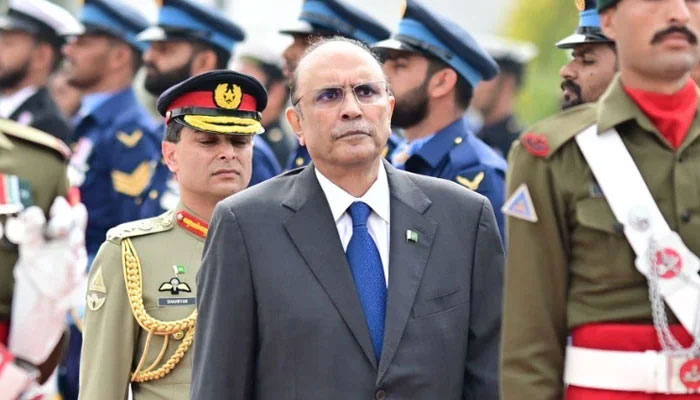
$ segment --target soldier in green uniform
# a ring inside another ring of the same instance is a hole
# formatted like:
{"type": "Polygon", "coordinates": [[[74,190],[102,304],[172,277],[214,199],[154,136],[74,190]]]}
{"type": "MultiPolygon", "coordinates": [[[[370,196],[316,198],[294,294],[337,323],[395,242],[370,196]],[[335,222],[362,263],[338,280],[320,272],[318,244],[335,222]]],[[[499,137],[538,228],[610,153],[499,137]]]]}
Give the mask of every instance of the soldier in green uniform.
{"type": "Polygon", "coordinates": [[[188,399],[191,370],[192,345],[195,331],[196,313],[196,278],[210,217],[217,202],[247,187],[250,178],[254,135],[263,131],[259,120],[268,100],[263,86],[254,78],[231,71],[218,70],[195,76],[171,88],[159,97],[157,107],[166,120],[166,137],[162,146],[164,160],[177,178],[181,195],[180,203],[175,209],[157,217],[124,224],[110,230],[96,257],[88,279],[87,307],[84,330],[80,379],[80,399],[126,398],[130,385],[134,399],[188,399]]]}
{"type": "Polygon", "coordinates": [[[2,214],[12,214],[32,205],[37,205],[47,214],[56,197],[68,195],[68,183],[66,173],[67,161],[70,151],[62,141],[41,131],[7,120],[0,120],[0,343],[7,343],[9,327],[13,282],[13,268],[18,258],[17,246],[8,240],[5,223],[8,219],[2,214]]]}
{"type": "Polygon", "coordinates": [[[604,34],[616,41],[621,71],[597,103],[577,106],[539,123],[524,134],[510,152],[507,182],[509,199],[502,208],[507,218],[508,256],[503,330],[501,383],[503,400],[607,399],[699,399],[698,328],[684,322],[688,316],[697,321],[697,269],[700,244],[700,117],[698,110],[698,89],[688,74],[697,63],[700,28],[700,2],[676,0],[607,0],[598,2],[604,34]],[[679,239],[671,245],[654,246],[654,241],[665,224],[667,233],[679,239]],[[675,289],[659,293],[666,281],[678,284],[675,289]],[[677,307],[676,294],[688,308],[677,307]],[[641,235],[649,235],[649,242],[639,242],[641,235]]]}
{"type": "MultiPolygon", "coordinates": [[[[58,196],[68,197],[67,162],[70,152],[66,145],[58,138],[38,130],[10,120],[0,119],[0,345],[8,345],[10,329],[12,304],[15,282],[13,273],[19,254],[15,234],[19,223],[7,224],[8,220],[16,219],[17,213],[31,206],[38,206],[48,218],[50,208],[58,196]]],[[[42,384],[49,378],[59,361],[62,347],[60,343],[48,354],[44,354],[40,359],[31,360],[36,363],[40,373],[37,381],[42,384]]],[[[38,348],[45,336],[27,332],[31,337],[27,337],[25,342],[33,340],[38,348]]],[[[17,354],[24,357],[28,354],[17,354]]]]}

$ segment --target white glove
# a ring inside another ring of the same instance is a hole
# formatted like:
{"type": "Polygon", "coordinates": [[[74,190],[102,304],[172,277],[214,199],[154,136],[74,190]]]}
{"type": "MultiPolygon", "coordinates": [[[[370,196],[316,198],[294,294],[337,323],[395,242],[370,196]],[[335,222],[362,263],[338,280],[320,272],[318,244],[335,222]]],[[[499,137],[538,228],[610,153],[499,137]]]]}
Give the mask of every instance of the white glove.
{"type": "Polygon", "coordinates": [[[75,298],[84,298],[86,283],[87,254],[85,247],[85,230],[87,219],[87,211],[82,204],[71,207],[64,198],[60,197],[54,201],[49,213],[51,218],[47,224],[42,211],[36,206],[31,207],[22,212],[15,222],[21,228],[16,228],[15,241],[19,247],[19,258],[14,270],[15,281],[12,308],[12,321],[10,329],[9,348],[14,354],[37,365],[43,363],[58,343],[66,327],[66,314],[75,298]]]}

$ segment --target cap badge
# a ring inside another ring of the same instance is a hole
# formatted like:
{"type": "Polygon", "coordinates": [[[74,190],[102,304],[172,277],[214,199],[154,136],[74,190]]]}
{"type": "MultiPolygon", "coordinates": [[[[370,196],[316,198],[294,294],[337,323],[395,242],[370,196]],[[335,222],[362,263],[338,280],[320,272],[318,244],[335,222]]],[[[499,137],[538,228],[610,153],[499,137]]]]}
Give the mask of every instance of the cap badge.
{"type": "Polygon", "coordinates": [[[216,88],[214,94],[215,103],[218,107],[226,109],[236,109],[240,106],[242,98],[242,90],[238,85],[226,83],[220,83],[216,88]]]}
{"type": "Polygon", "coordinates": [[[586,7],[586,0],[574,0],[576,7],[579,11],[585,11],[586,7]]]}

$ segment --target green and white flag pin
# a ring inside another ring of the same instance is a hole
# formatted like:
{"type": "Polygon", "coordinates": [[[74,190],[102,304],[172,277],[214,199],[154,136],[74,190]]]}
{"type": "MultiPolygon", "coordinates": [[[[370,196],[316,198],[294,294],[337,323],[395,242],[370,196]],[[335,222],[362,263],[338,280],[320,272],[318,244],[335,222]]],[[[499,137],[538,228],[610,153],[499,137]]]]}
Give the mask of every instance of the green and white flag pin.
{"type": "Polygon", "coordinates": [[[184,274],[185,272],[185,267],[181,265],[173,265],[172,267],[175,275],[184,274]]]}
{"type": "Polygon", "coordinates": [[[417,232],[411,230],[407,230],[406,233],[406,240],[411,242],[418,243],[419,236],[417,232]]]}

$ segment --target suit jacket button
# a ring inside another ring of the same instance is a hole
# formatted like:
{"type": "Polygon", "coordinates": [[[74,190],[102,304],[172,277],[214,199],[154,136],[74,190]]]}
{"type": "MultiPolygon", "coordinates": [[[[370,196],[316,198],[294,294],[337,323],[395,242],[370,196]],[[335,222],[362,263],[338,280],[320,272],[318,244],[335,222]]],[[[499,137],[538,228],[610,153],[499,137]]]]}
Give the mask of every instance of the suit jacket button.
{"type": "Polygon", "coordinates": [[[376,391],[375,395],[375,399],[378,400],[383,400],[387,397],[385,391],[381,389],[380,389],[376,391]]]}

